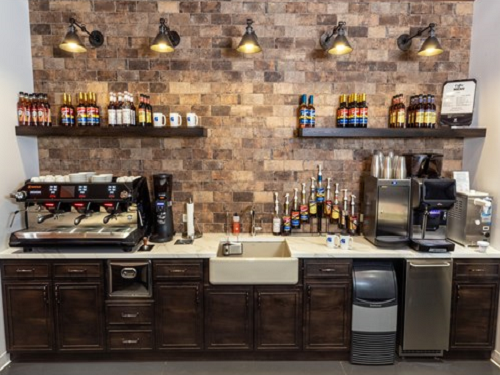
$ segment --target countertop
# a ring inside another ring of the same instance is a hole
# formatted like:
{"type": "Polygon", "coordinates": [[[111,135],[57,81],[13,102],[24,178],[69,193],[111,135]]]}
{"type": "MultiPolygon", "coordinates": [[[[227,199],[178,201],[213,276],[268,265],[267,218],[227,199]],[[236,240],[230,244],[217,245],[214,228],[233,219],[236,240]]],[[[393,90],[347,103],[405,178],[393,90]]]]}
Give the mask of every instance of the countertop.
{"type": "MultiPolygon", "coordinates": [[[[455,251],[442,254],[436,254],[416,252],[405,246],[393,249],[377,248],[362,237],[354,237],[354,244],[352,250],[331,249],[326,247],[326,236],[306,237],[278,237],[264,234],[260,234],[254,237],[247,235],[241,235],[238,240],[255,242],[264,241],[286,241],[293,257],[302,258],[392,258],[422,259],[435,258],[500,258],[500,252],[490,246],[486,253],[479,253],[476,248],[467,248],[459,245],[455,245],[455,251]]],[[[175,241],[181,237],[177,235],[173,241],[161,244],[156,243],[151,252],[124,252],[120,250],[98,249],[93,247],[78,249],[71,249],[35,250],[29,253],[24,253],[20,248],[8,248],[0,252],[0,259],[146,259],[199,258],[210,258],[215,257],[218,249],[219,243],[227,240],[226,234],[218,233],[204,234],[202,238],[196,239],[192,245],[175,245],[175,241]]],[[[236,237],[231,236],[229,241],[236,241],[236,237]]]]}

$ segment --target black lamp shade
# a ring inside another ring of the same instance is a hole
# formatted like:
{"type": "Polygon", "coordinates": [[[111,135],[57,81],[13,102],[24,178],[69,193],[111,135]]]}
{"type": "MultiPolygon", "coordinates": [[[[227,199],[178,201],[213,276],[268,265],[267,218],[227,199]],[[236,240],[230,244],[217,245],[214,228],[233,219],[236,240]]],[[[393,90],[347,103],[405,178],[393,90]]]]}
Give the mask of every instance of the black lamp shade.
{"type": "Polygon", "coordinates": [[[418,53],[418,55],[423,56],[435,56],[440,54],[444,52],[439,41],[435,36],[429,36],[424,42],[421,47],[418,53]]]}
{"type": "Polygon", "coordinates": [[[237,51],[248,54],[258,53],[262,51],[262,49],[258,43],[258,39],[255,33],[253,31],[249,33],[247,32],[243,35],[242,39],[237,48],[237,51]]]}
{"type": "Polygon", "coordinates": [[[62,50],[69,52],[76,53],[82,53],[87,51],[81,40],[74,29],[74,28],[70,27],[70,29],[59,46],[62,50]]]}
{"type": "Polygon", "coordinates": [[[151,46],[150,45],[151,50],[162,53],[169,53],[174,51],[175,50],[170,39],[166,33],[159,32],[153,42],[151,46]]]}
{"type": "Polygon", "coordinates": [[[345,35],[337,35],[332,44],[332,46],[328,49],[328,53],[334,55],[340,55],[347,54],[353,51],[353,49],[345,35]]]}

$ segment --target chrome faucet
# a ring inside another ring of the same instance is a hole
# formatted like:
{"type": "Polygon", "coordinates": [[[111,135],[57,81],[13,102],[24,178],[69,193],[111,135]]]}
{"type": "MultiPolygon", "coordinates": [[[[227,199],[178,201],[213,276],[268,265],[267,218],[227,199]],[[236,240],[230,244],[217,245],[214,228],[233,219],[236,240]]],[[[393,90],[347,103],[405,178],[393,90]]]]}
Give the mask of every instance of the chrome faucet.
{"type": "Polygon", "coordinates": [[[260,226],[256,226],[255,213],[255,208],[253,205],[250,212],[251,218],[251,234],[252,236],[256,236],[257,231],[261,231],[262,229],[262,227],[260,226]]]}

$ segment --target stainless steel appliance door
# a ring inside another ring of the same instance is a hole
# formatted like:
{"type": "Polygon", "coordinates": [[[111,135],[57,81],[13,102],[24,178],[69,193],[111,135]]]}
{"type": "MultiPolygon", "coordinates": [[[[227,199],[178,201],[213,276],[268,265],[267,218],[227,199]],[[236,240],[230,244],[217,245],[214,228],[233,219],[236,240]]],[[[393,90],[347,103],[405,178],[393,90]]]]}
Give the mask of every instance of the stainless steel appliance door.
{"type": "Polygon", "coordinates": [[[377,235],[380,236],[395,235],[407,237],[408,236],[409,204],[409,186],[380,186],[378,193],[378,226],[377,235]]]}
{"type": "Polygon", "coordinates": [[[448,350],[449,343],[450,327],[452,280],[452,259],[441,259],[439,260],[408,260],[406,268],[405,301],[404,319],[403,350],[448,350]]]}

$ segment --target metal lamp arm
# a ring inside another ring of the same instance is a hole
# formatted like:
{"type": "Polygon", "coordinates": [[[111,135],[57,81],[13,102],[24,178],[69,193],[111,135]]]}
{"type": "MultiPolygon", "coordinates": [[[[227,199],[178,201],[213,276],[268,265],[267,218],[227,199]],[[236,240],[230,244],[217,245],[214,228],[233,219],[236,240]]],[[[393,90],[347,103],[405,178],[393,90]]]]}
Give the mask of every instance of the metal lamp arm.
{"type": "Polygon", "coordinates": [[[339,24],[333,28],[330,34],[329,33],[327,37],[325,40],[325,42],[327,42],[347,24],[344,22],[339,22],[339,24]]]}
{"type": "Polygon", "coordinates": [[[76,25],[81,31],[86,33],[90,36],[91,34],[87,29],[85,25],[81,24],[78,23],[74,18],[70,18],[70,24],[72,25],[76,25]]]}
{"type": "Polygon", "coordinates": [[[411,36],[406,40],[409,41],[417,37],[423,36],[422,35],[423,33],[428,30],[433,29],[437,25],[433,24],[431,24],[425,28],[420,29],[414,34],[416,35],[411,36]]]}

